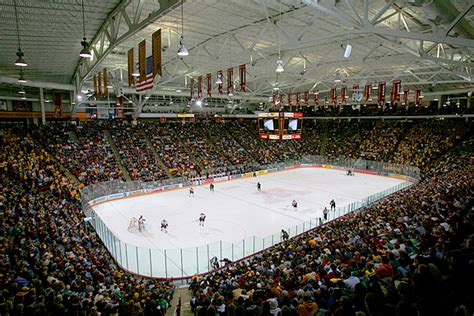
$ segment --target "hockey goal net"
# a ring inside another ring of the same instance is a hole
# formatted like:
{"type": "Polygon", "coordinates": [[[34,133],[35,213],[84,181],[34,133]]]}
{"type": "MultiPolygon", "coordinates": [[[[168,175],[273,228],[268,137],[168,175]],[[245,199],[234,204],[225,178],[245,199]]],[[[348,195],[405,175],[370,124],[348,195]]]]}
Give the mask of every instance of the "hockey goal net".
{"type": "Polygon", "coordinates": [[[133,233],[138,232],[140,231],[139,222],[137,218],[133,217],[132,217],[129,223],[128,230],[133,233]]]}

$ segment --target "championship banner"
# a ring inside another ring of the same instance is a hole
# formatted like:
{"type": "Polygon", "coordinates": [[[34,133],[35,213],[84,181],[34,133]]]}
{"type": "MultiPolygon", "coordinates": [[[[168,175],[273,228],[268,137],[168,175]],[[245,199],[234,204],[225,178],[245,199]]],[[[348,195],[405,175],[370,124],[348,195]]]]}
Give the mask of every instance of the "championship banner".
{"type": "Polygon", "coordinates": [[[276,104],[276,96],[274,93],[272,96],[272,102],[275,108],[276,104]]]}
{"type": "Polygon", "coordinates": [[[222,95],[223,93],[223,71],[221,70],[220,69],[217,73],[218,79],[219,77],[222,83],[218,84],[218,94],[222,95]]]}
{"type": "Polygon", "coordinates": [[[316,90],[314,93],[313,91],[313,101],[315,106],[319,106],[319,94],[316,90]]]}
{"type": "Polygon", "coordinates": [[[162,50],[161,45],[162,47],[161,38],[161,29],[158,29],[157,31],[152,34],[152,47],[153,77],[157,77],[155,76],[158,75],[162,76],[162,50]]]}
{"type": "Polygon", "coordinates": [[[354,84],[353,86],[353,90],[352,99],[353,101],[357,101],[357,99],[359,87],[357,84],[354,84]]]}
{"type": "Polygon", "coordinates": [[[309,91],[304,91],[304,105],[308,105],[309,93],[309,91]]]}
{"type": "Polygon", "coordinates": [[[227,94],[229,94],[233,93],[233,68],[228,68],[227,71],[227,94]]]}
{"type": "Polygon", "coordinates": [[[378,105],[383,107],[385,106],[385,102],[386,84],[385,82],[380,82],[378,85],[378,105]]]}
{"type": "Polygon", "coordinates": [[[288,105],[291,106],[292,106],[292,93],[290,91],[287,93],[288,105]]]}
{"type": "Polygon", "coordinates": [[[206,75],[207,79],[207,96],[210,97],[211,97],[212,91],[212,85],[211,80],[212,82],[212,77],[211,73],[209,73],[206,75]]]}
{"type": "Polygon", "coordinates": [[[283,98],[284,98],[283,94],[280,94],[279,97],[279,103],[280,107],[283,107],[284,106],[283,101],[284,103],[283,98]]]}
{"type": "Polygon", "coordinates": [[[132,48],[128,50],[128,85],[130,86],[134,84],[134,79],[132,75],[134,68],[134,48],[132,48]]]}
{"type": "Polygon", "coordinates": [[[60,93],[56,92],[53,93],[54,105],[54,116],[57,117],[61,117],[62,113],[62,97],[60,93]]]}
{"type": "Polygon", "coordinates": [[[404,93],[402,105],[407,105],[408,107],[409,101],[409,90],[404,90],[404,93]]]}
{"type": "Polygon", "coordinates": [[[97,93],[100,98],[102,95],[102,87],[101,72],[98,72],[97,79],[98,77],[97,81],[98,79],[98,93],[97,93]]]}
{"type": "Polygon", "coordinates": [[[123,118],[124,110],[123,103],[124,105],[124,97],[122,96],[118,97],[117,96],[116,103],[116,117],[119,118],[123,118]]]}
{"type": "Polygon", "coordinates": [[[143,40],[143,41],[139,43],[138,50],[138,54],[139,72],[140,76],[139,77],[139,81],[144,82],[147,78],[146,55],[146,40],[143,40]]]}
{"type": "Polygon", "coordinates": [[[395,102],[400,103],[400,96],[401,82],[400,80],[396,80],[392,82],[391,98],[390,101],[391,106],[393,106],[395,102]]]}
{"type": "Polygon", "coordinates": [[[95,74],[93,78],[94,89],[94,93],[96,98],[98,97],[97,80],[97,76],[95,74]]]}
{"type": "Polygon", "coordinates": [[[366,84],[365,87],[365,101],[368,102],[366,101],[371,101],[372,97],[372,84],[370,83],[371,84],[366,84]]]}
{"type": "Polygon", "coordinates": [[[107,68],[106,66],[103,70],[104,87],[104,95],[107,96],[108,94],[108,75],[107,68]]]}
{"type": "Polygon", "coordinates": [[[246,66],[245,64],[241,64],[239,67],[240,83],[240,89],[242,92],[246,92],[246,66]]]}
{"type": "Polygon", "coordinates": [[[415,92],[415,104],[416,106],[420,106],[421,104],[421,89],[416,89],[415,92]]]}
{"type": "Polygon", "coordinates": [[[337,104],[337,90],[336,88],[332,88],[331,90],[331,94],[333,105],[336,106],[337,104]]]}
{"type": "Polygon", "coordinates": [[[327,108],[328,108],[328,97],[326,96],[324,100],[324,107],[327,108]]]}
{"type": "Polygon", "coordinates": [[[202,76],[199,76],[198,78],[198,82],[197,95],[200,100],[202,97],[202,76]]]}
{"type": "Polygon", "coordinates": [[[346,104],[346,101],[347,89],[344,85],[342,88],[341,86],[341,102],[342,104],[346,104]]]}
{"type": "Polygon", "coordinates": [[[190,85],[190,98],[191,100],[194,99],[194,78],[191,78],[190,85]]]}
{"type": "Polygon", "coordinates": [[[300,92],[298,92],[300,91],[296,92],[296,105],[299,106],[300,104],[300,92]]]}

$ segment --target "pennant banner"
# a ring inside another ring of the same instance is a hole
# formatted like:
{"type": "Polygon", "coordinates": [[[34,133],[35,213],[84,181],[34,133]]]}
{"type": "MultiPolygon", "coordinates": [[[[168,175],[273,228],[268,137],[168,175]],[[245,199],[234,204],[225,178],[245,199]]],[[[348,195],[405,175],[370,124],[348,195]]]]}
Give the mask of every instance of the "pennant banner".
{"type": "Polygon", "coordinates": [[[300,91],[296,92],[296,105],[299,106],[300,104],[300,92],[298,92],[300,91]]]}
{"type": "Polygon", "coordinates": [[[199,99],[203,98],[202,97],[202,76],[199,76],[198,79],[198,83],[197,94],[199,99]]]}
{"type": "Polygon", "coordinates": [[[233,93],[233,68],[228,68],[227,71],[227,94],[233,93]]]}
{"type": "Polygon", "coordinates": [[[60,93],[56,92],[53,93],[54,105],[54,113],[55,117],[61,117],[62,113],[62,97],[60,93]]]}
{"type": "Polygon", "coordinates": [[[392,106],[396,103],[400,103],[400,96],[401,86],[401,82],[400,80],[396,80],[392,82],[392,86],[390,103],[392,106]]]}
{"type": "Polygon", "coordinates": [[[368,102],[366,101],[371,101],[372,99],[372,84],[370,83],[371,84],[366,84],[365,87],[365,101],[368,102]]]}
{"type": "Polygon", "coordinates": [[[103,70],[104,89],[104,95],[107,96],[108,94],[108,73],[107,68],[106,66],[103,70]]]}
{"type": "Polygon", "coordinates": [[[336,106],[337,104],[337,90],[336,88],[332,88],[331,90],[331,94],[333,105],[336,106]]]}
{"type": "Polygon", "coordinates": [[[292,93],[290,91],[287,93],[288,105],[291,106],[292,106],[292,93]]]}
{"type": "Polygon", "coordinates": [[[98,76],[98,93],[97,93],[100,98],[102,95],[102,85],[101,72],[99,72],[97,76],[98,76]]]}
{"type": "Polygon", "coordinates": [[[191,78],[190,85],[190,99],[192,100],[194,97],[194,78],[191,78]]]}
{"type": "Polygon", "coordinates": [[[308,105],[309,97],[309,91],[304,91],[304,104],[307,105],[308,105]]]}
{"type": "Polygon", "coordinates": [[[221,95],[223,94],[223,71],[221,70],[220,69],[217,73],[218,79],[222,80],[220,81],[222,82],[218,84],[218,94],[221,95]]]}
{"type": "Polygon", "coordinates": [[[415,104],[416,106],[420,106],[421,104],[421,89],[416,89],[415,92],[415,104]]]}
{"type": "Polygon", "coordinates": [[[212,76],[210,73],[206,75],[207,81],[207,96],[210,97],[211,97],[212,91],[212,76]]]}
{"type": "Polygon", "coordinates": [[[242,92],[246,92],[246,66],[245,64],[241,64],[239,67],[240,81],[240,89],[242,92]]]}
{"type": "Polygon", "coordinates": [[[162,47],[161,38],[161,29],[158,29],[157,31],[152,34],[152,49],[153,71],[153,77],[157,77],[155,76],[158,75],[162,76],[162,50],[161,45],[162,47]]]}
{"type": "Polygon", "coordinates": [[[128,50],[128,85],[130,86],[134,84],[134,79],[132,75],[133,74],[134,66],[134,48],[132,48],[128,50]]]}
{"type": "Polygon", "coordinates": [[[383,107],[385,106],[385,102],[386,84],[385,82],[380,82],[378,85],[378,105],[383,107]]]}
{"type": "Polygon", "coordinates": [[[98,97],[97,81],[97,77],[95,74],[93,78],[94,90],[94,94],[97,99],[98,97]]]}
{"type": "Polygon", "coordinates": [[[145,81],[146,79],[147,72],[146,61],[146,42],[144,39],[143,41],[139,43],[138,50],[139,75],[140,73],[139,81],[145,81]]]}
{"type": "Polygon", "coordinates": [[[342,104],[346,104],[347,89],[344,85],[342,88],[341,86],[341,102],[342,104]]]}
{"type": "Polygon", "coordinates": [[[123,103],[124,105],[124,97],[122,96],[118,97],[117,96],[116,103],[116,117],[119,118],[123,118],[124,110],[123,103]]]}
{"type": "Polygon", "coordinates": [[[283,107],[284,100],[282,99],[284,98],[283,94],[280,94],[279,97],[279,103],[280,107],[283,107]]]}
{"type": "Polygon", "coordinates": [[[319,94],[316,90],[314,93],[313,91],[313,101],[315,106],[319,106],[319,94]]]}
{"type": "Polygon", "coordinates": [[[408,107],[409,101],[409,90],[404,90],[404,93],[402,105],[407,105],[408,107]]]}

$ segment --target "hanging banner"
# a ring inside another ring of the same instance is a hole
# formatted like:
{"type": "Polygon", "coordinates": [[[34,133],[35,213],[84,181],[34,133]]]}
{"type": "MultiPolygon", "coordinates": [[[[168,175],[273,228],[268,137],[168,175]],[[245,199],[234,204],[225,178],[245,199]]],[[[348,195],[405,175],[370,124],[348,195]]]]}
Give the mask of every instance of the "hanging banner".
{"type": "Polygon", "coordinates": [[[337,90],[336,88],[332,88],[331,90],[331,94],[333,105],[334,106],[338,105],[337,104],[337,90]]]}
{"type": "Polygon", "coordinates": [[[409,90],[404,90],[404,93],[402,105],[404,105],[408,106],[409,102],[409,90]]]}
{"type": "Polygon", "coordinates": [[[97,79],[98,77],[97,81],[98,79],[98,96],[101,97],[102,95],[102,85],[101,72],[98,72],[97,79]]]}
{"type": "Polygon", "coordinates": [[[319,106],[319,94],[316,90],[314,93],[313,91],[313,101],[315,106],[319,106]]]}
{"type": "Polygon", "coordinates": [[[296,92],[296,105],[299,106],[300,106],[300,92],[298,92],[300,91],[296,92]]]}
{"type": "Polygon", "coordinates": [[[147,71],[146,50],[146,42],[144,39],[143,41],[139,43],[138,50],[138,54],[139,72],[140,76],[139,77],[139,81],[142,82],[146,80],[147,71]]]}
{"type": "Polygon", "coordinates": [[[358,93],[359,88],[357,84],[354,84],[353,87],[352,99],[354,103],[355,102],[358,101],[358,97],[359,93],[358,93]]]}
{"type": "Polygon", "coordinates": [[[94,90],[94,94],[96,98],[98,98],[98,94],[97,81],[97,77],[95,74],[93,78],[94,90]]]}
{"type": "Polygon", "coordinates": [[[57,117],[61,117],[62,115],[62,97],[60,93],[59,92],[55,92],[53,93],[54,105],[54,116],[57,117]]]}
{"type": "Polygon", "coordinates": [[[416,89],[415,92],[415,104],[416,106],[420,106],[421,104],[421,89],[416,89]]]}
{"type": "Polygon", "coordinates": [[[400,103],[401,80],[396,80],[392,82],[392,86],[390,102],[391,106],[392,106],[396,103],[400,103]]]}
{"type": "Polygon", "coordinates": [[[190,83],[190,98],[191,100],[194,99],[194,78],[191,78],[190,83]]]}
{"type": "Polygon", "coordinates": [[[227,94],[229,94],[233,93],[233,68],[228,68],[227,71],[227,94]]]}
{"type": "Polygon", "coordinates": [[[284,102],[283,98],[284,98],[283,94],[279,94],[279,103],[280,107],[283,107],[284,106],[283,102],[284,102]]]}
{"type": "Polygon", "coordinates": [[[201,99],[202,97],[202,76],[199,76],[198,79],[198,84],[197,93],[198,99],[201,99]]]}
{"type": "Polygon", "coordinates": [[[222,82],[218,84],[218,94],[221,95],[223,94],[223,72],[224,71],[220,70],[217,72],[217,76],[221,81],[222,82]]]}
{"type": "Polygon", "coordinates": [[[326,96],[324,100],[324,107],[327,108],[328,108],[328,97],[326,96]]]}
{"type": "Polygon", "coordinates": [[[155,78],[157,74],[158,75],[162,76],[162,52],[161,33],[161,29],[156,30],[152,35],[152,56],[153,78],[155,78]]]}
{"type": "Polygon", "coordinates": [[[370,83],[365,85],[365,101],[367,102],[372,100],[372,84],[370,83]]]}
{"type": "Polygon", "coordinates": [[[246,92],[246,66],[245,64],[241,64],[239,67],[240,81],[240,89],[242,92],[246,92]]]}
{"type": "Polygon", "coordinates": [[[378,105],[384,108],[385,106],[385,101],[386,85],[385,81],[378,83],[378,105]]]}
{"type": "Polygon", "coordinates": [[[342,104],[346,104],[347,88],[344,86],[342,86],[341,89],[341,102],[342,104]]]}
{"type": "Polygon", "coordinates": [[[124,101],[124,97],[122,96],[118,97],[117,96],[116,103],[116,117],[119,118],[123,118],[124,116],[124,105],[123,107],[124,101]]]}
{"type": "Polygon", "coordinates": [[[107,96],[108,94],[108,73],[107,68],[106,66],[103,70],[104,87],[104,95],[107,96]]]}
{"type": "Polygon", "coordinates": [[[291,106],[292,106],[292,93],[290,91],[287,93],[288,105],[291,106]]]}
{"type": "Polygon", "coordinates": [[[309,91],[304,91],[304,105],[308,105],[309,97],[309,91]]]}
{"type": "Polygon", "coordinates": [[[133,74],[134,66],[134,48],[132,48],[128,50],[128,85],[130,86],[134,84],[134,79],[132,75],[133,74]]]}
{"type": "Polygon", "coordinates": [[[272,96],[272,102],[275,108],[276,104],[276,96],[274,93],[272,96]]]}
{"type": "Polygon", "coordinates": [[[206,75],[207,81],[207,96],[210,97],[211,97],[212,91],[212,77],[211,73],[209,73],[206,75]]]}

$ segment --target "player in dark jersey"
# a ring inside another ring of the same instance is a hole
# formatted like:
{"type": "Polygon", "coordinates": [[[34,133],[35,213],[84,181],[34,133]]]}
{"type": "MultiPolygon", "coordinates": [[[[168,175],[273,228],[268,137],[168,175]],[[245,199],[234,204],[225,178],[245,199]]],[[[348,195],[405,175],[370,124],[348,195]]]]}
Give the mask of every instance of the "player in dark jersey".
{"type": "Polygon", "coordinates": [[[167,232],[168,223],[164,218],[161,223],[161,231],[163,231],[167,232]]]}
{"type": "Polygon", "coordinates": [[[257,186],[257,191],[261,191],[261,186],[260,182],[258,182],[256,188],[257,186]]]}
{"type": "Polygon", "coordinates": [[[293,200],[292,203],[292,205],[295,211],[297,211],[297,204],[296,200],[293,200]]]}
{"type": "Polygon", "coordinates": [[[202,211],[199,218],[199,226],[204,226],[205,221],[206,217],[206,216],[202,211]]]}

